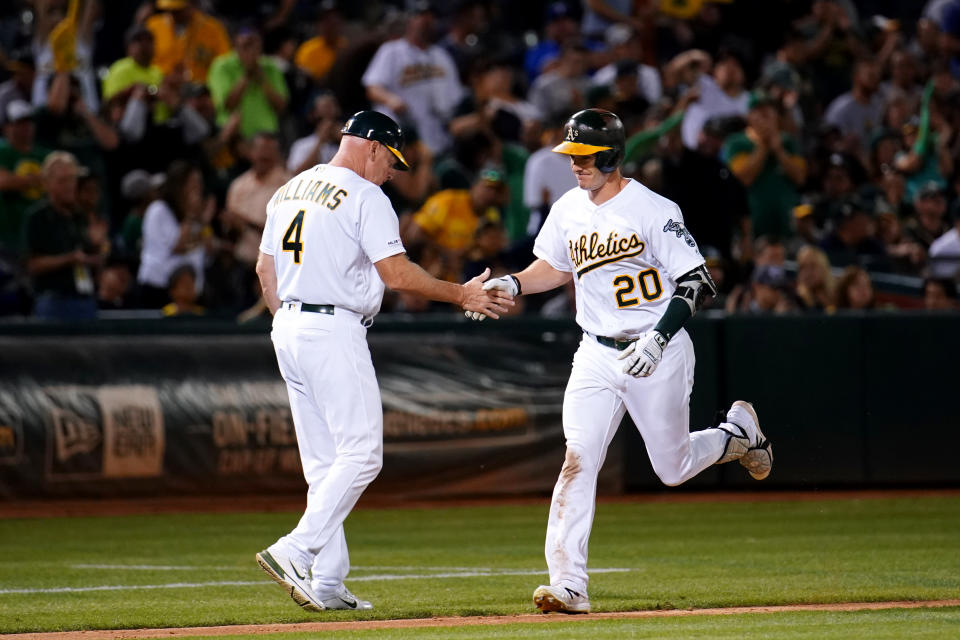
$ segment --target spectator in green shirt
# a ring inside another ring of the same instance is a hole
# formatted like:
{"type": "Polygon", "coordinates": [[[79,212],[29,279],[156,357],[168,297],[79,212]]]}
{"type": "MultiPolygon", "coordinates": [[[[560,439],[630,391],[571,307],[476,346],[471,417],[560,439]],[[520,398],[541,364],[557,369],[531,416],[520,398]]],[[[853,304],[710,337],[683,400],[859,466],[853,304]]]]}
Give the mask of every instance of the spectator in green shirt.
{"type": "Polygon", "coordinates": [[[798,151],[798,144],[792,136],[781,131],[777,103],[766,93],[756,90],[750,97],[746,129],[729,137],[724,144],[722,156],[736,177],[746,186],[751,217],[752,232],[754,237],[767,235],[784,238],[792,236],[791,213],[799,201],[797,188],[806,180],[806,162],[798,151]]]}
{"type": "Polygon", "coordinates": [[[0,141],[0,249],[14,255],[18,254],[22,247],[22,226],[25,210],[42,197],[44,193],[41,174],[41,167],[48,151],[35,145],[34,109],[30,104],[21,100],[14,100],[7,105],[6,122],[3,127],[3,137],[0,141]]]}
{"type": "Polygon", "coordinates": [[[154,41],[153,34],[140,23],[130,28],[125,36],[127,56],[113,63],[110,67],[103,81],[102,93],[104,101],[108,101],[113,97],[135,85],[141,84],[146,86],[151,93],[155,95],[163,76],[161,69],[151,63],[154,55],[154,41]]]}
{"type": "Polygon", "coordinates": [[[217,112],[217,124],[222,127],[227,124],[233,114],[239,114],[239,133],[244,138],[249,138],[259,132],[275,133],[278,129],[279,115],[285,110],[289,95],[283,75],[276,65],[268,58],[262,55],[262,38],[256,30],[248,27],[239,30],[235,37],[235,50],[219,57],[212,63],[208,76],[208,84],[217,112]]]}

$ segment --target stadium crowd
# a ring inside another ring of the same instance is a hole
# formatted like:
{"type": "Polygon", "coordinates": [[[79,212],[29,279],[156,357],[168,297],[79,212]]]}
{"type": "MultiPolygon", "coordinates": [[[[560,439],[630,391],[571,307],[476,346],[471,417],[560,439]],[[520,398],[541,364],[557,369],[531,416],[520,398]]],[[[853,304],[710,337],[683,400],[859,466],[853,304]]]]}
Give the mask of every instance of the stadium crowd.
{"type": "MultiPolygon", "coordinates": [[[[599,107],[618,112],[629,132],[624,173],[678,203],[721,291],[710,307],[731,312],[769,313],[884,308],[901,303],[877,290],[879,274],[907,275],[922,286],[914,306],[957,310],[960,241],[960,0],[570,0],[566,2],[487,0],[338,2],[323,0],[5,0],[0,15],[0,314],[56,319],[90,319],[107,310],[156,309],[169,316],[208,315],[254,318],[265,314],[254,269],[267,200],[290,176],[333,157],[345,115],[371,107],[396,117],[408,136],[404,152],[413,167],[386,184],[409,256],[437,276],[460,282],[491,267],[495,276],[529,264],[534,237],[555,198],[576,184],[566,157],[550,152],[568,115],[585,107],[599,107]]],[[[528,300],[519,312],[561,315],[572,312],[572,291],[528,300]]],[[[432,309],[425,300],[389,295],[384,310],[414,312],[432,309]]]]}

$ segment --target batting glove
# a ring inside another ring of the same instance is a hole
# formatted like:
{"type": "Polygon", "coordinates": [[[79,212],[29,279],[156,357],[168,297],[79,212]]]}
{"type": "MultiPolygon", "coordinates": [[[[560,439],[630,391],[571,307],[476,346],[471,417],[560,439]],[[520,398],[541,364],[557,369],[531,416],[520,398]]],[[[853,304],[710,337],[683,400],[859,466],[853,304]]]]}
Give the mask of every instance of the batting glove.
{"type": "Polygon", "coordinates": [[[618,355],[618,360],[626,360],[623,372],[638,378],[651,376],[662,358],[663,351],[668,341],[660,332],[653,331],[645,334],[632,343],[618,355]]]}
{"type": "MultiPolygon", "coordinates": [[[[520,285],[518,279],[512,275],[505,276],[489,280],[483,284],[482,290],[487,291],[496,289],[507,293],[513,297],[520,295],[520,285]]],[[[465,317],[478,321],[483,321],[487,316],[479,312],[469,311],[465,311],[465,317]]]]}

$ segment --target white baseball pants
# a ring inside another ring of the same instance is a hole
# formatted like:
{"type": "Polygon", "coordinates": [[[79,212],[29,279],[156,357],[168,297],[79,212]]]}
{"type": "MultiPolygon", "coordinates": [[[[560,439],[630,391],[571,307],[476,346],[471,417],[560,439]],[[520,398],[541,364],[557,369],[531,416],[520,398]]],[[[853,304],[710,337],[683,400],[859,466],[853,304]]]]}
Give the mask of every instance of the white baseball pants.
{"type": "Polygon", "coordinates": [[[332,315],[280,308],[275,316],[271,335],[281,373],[286,383],[304,475],[308,486],[307,507],[297,526],[276,543],[312,567],[314,590],[321,598],[333,593],[349,573],[349,557],[342,524],[364,490],[381,470],[383,455],[381,398],[366,338],[366,330],[359,314],[339,308],[332,315]]]}
{"type": "Polygon", "coordinates": [[[585,335],[574,357],[571,375],[565,393],[562,418],[566,447],[566,457],[553,493],[546,538],[545,551],[551,585],[564,586],[585,594],[588,582],[587,567],[588,543],[594,517],[597,479],[609,446],[625,412],[629,412],[642,437],[654,471],[666,485],[679,485],[718,461],[726,447],[727,434],[717,429],[689,433],[689,400],[694,380],[694,352],[692,342],[685,331],[680,331],[669,343],[655,372],[647,378],[635,378],[622,372],[624,361],[617,360],[620,351],[600,344],[593,337],[585,335]]]}

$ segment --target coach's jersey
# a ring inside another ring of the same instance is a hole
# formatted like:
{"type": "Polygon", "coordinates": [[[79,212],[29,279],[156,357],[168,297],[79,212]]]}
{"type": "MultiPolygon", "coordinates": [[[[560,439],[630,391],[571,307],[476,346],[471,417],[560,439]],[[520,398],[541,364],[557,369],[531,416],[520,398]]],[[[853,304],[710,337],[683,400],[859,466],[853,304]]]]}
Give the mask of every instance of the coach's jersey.
{"type": "Polygon", "coordinates": [[[293,178],[277,191],[267,205],[267,219],[260,246],[261,252],[274,256],[278,281],[277,293],[280,300],[333,305],[351,310],[366,316],[373,316],[379,311],[385,287],[374,265],[377,261],[405,251],[400,239],[398,219],[388,199],[378,186],[362,178],[349,169],[328,165],[317,165],[293,178]]]}
{"type": "Polygon", "coordinates": [[[631,179],[626,187],[611,199],[598,206],[591,202],[586,190],[575,188],[564,194],[553,206],[535,242],[534,254],[559,271],[572,272],[576,291],[577,323],[586,331],[597,335],[615,337],[635,337],[653,328],[663,314],[676,287],[675,279],[705,262],[693,238],[686,228],[678,206],[631,179]]]}

